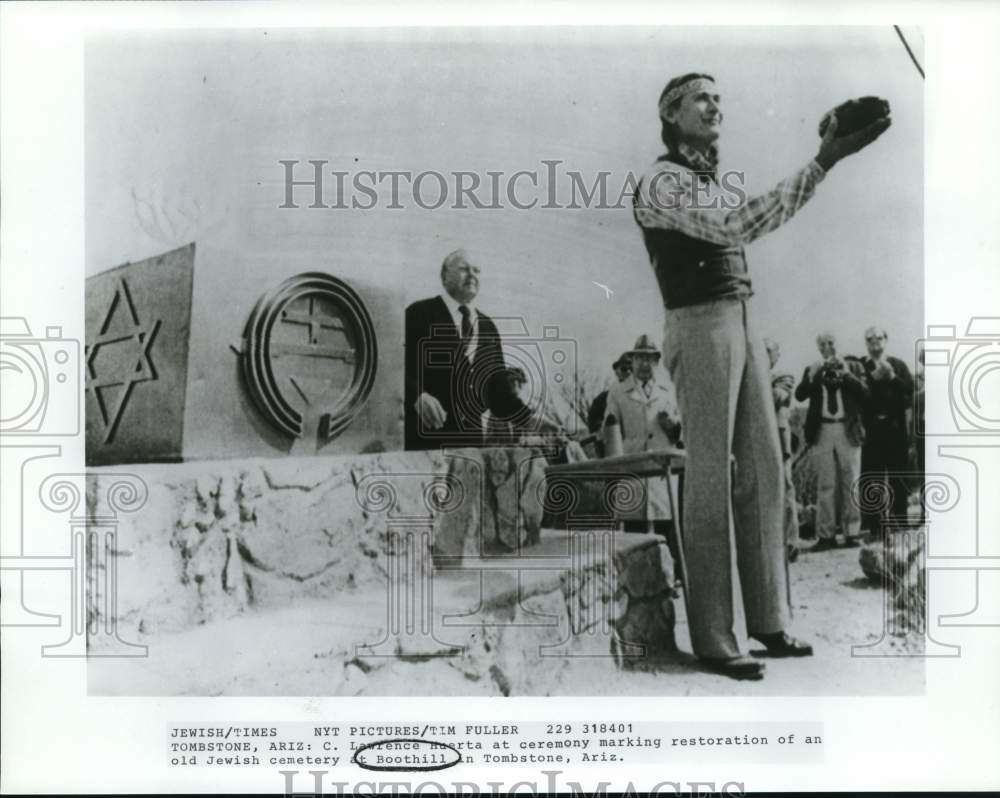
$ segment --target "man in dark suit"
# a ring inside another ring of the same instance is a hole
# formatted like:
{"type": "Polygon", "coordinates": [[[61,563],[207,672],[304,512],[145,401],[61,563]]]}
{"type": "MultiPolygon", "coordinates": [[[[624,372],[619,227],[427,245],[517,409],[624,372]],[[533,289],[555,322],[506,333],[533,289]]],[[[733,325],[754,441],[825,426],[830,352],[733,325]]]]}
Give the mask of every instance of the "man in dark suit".
{"type": "Polygon", "coordinates": [[[862,418],[863,404],[868,392],[860,362],[855,358],[837,358],[835,336],[822,332],[816,339],[822,359],[807,367],[795,392],[796,400],[809,402],[804,429],[806,442],[814,448],[811,455],[817,473],[816,542],[813,551],[835,547],[838,524],[846,546],[859,544],[861,520],[860,509],[852,494],[852,490],[861,473],[861,449],[865,436],[862,418]]]}
{"type": "Polygon", "coordinates": [[[888,334],[880,327],[871,327],[864,333],[868,355],[862,361],[870,390],[864,413],[867,436],[862,457],[863,488],[865,495],[886,499],[885,506],[865,513],[864,525],[875,539],[883,539],[890,525],[905,525],[907,518],[908,492],[906,476],[908,461],[908,412],[912,412],[914,381],[908,368],[902,360],[885,354],[884,349],[888,334]]]}
{"type": "Polygon", "coordinates": [[[483,413],[490,409],[492,417],[519,426],[531,418],[531,412],[519,397],[508,376],[499,334],[493,321],[475,306],[481,271],[464,250],[456,250],[445,257],[441,271],[443,294],[416,302],[407,307],[405,318],[405,449],[410,450],[479,446],[484,442],[483,413]]]}

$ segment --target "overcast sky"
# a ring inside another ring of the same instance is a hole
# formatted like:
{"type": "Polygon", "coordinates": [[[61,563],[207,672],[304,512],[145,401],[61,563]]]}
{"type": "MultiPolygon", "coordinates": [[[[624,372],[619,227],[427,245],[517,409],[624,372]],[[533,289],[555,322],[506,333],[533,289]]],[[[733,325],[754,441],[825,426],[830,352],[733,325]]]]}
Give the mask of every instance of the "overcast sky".
{"type": "MultiPolygon", "coordinates": [[[[376,279],[412,301],[438,292],[440,259],[458,245],[474,251],[483,270],[479,307],[494,316],[523,316],[532,334],[551,324],[576,341],[582,366],[602,370],[642,332],[662,340],[663,307],[631,209],[482,209],[420,209],[405,184],[400,209],[309,209],[310,192],[297,190],[298,210],[284,209],[283,159],[328,159],[330,170],[477,172],[538,172],[541,187],[534,194],[524,179],[518,194],[546,201],[545,159],[561,160],[559,196],[569,198],[567,171],[576,169],[590,181],[606,170],[613,200],[630,172],[641,174],[662,151],[655,101],[668,78],[686,71],[714,73],[723,102],[722,169],[744,170],[750,194],[765,190],[807,163],[818,148],[817,122],[826,110],[849,98],[875,93],[891,101],[894,125],[872,148],[836,166],[807,207],[784,228],[748,246],[756,315],[784,350],[783,367],[797,373],[815,357],[815,334],[827,328],[839,336],[843,352],[863,353],[863,329],[878,322],[889,331],[889,352],[909,358],[922,326],[922,81],[890,26],[875,28],[754,28],[354,31],[350,35],[290,31],[141,33],[92,40],[86,53],[87,273],[159,253],[192,240],[248,251],[315,253],[316,268],[342,277],[376,279]]],[[[437,199],[434,182],[424,184],[425,198],[437,199]]],[[[338,198],[331,178],[325,196],[329,204],[338,198]]]]}

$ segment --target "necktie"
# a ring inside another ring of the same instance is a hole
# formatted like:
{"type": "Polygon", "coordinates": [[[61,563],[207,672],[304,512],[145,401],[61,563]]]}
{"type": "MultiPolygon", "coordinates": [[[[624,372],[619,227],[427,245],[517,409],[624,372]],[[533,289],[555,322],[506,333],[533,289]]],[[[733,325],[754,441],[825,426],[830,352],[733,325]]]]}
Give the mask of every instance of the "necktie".
{"type": "Polygon", "coordinates": [[[472,319],[468,308],[464,305],[458,305],[458,312],[462,314],[462,338],[461,351],[463,356],[470,358],[469,349],[469,343],[472,339],[472,319]]]}
{"type": "Polygon", "coordinates": [[[651,384],[646,380],[643,384],[643,391],[647,398],[651,396],[652,388],[651,384]]]}
{"type": "Polygon", "coordinates": [[[472,336],[472,323],[470,315],[470,311],[468,307],[464,305],[460,305],[459,308],[462,318],[461,325],[461,336],[463,348],[467,347],[472,336]]]}
{"type": "Polygon", "coordinates": [[[838,389],[834,388],[826,387],[827,401],[827,410],[831,415],[835,415],[838,409],[837,394],[838,389]]]}

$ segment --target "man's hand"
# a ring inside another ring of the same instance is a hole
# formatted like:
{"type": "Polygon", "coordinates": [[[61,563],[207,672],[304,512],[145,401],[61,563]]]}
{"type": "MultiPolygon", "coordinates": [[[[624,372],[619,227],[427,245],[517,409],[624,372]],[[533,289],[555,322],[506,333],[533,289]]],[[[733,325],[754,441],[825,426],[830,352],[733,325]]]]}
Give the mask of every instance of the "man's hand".
{"type": "Polygon", "coordinates": [[[417,399],[414,406],[419,418],[420,418],[422,427],[437,430],[443,426],[447,418],[447,414],[438,400],[433,396],[425,392],[420,394],[417,399]]]}
{"type": "Polygon", "coordinates": [[[559,435],[564,434],[564,430],[561,424],[558,420],[554,419],[543,413],[539,412],[535,417],[535,427],[538,432],[545,434],[554,434],[559,435]]]}
{"type": "Polygon", "coordinates": [[[815,160],[825,171],[829,171],[837,162],[850,155],[857,152],[875,141],[891,124],[891,118],[887,117],[877,120],[861,130],[849,135],[838,138],[836,134],[838,124],[836,114],[832,114],[815,160]]]}
{"type": "Polygon", "coordinates": [[[873,379],[880,380],[888,380],[895,376],[895,373],[891,365],[885,360],[880,359],[875,362],[875,367],[872,373],[873,379]]]}

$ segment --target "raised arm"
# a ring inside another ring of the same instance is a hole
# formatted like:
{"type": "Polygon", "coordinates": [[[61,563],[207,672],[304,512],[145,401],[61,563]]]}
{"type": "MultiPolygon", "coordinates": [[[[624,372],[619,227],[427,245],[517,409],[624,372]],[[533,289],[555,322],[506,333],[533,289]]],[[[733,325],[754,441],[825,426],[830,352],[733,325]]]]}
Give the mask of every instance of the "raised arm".
{"type": "Polygon", "coordinates": [[[882,119],[855,133],[841,137],[836,136],[837,123],[835,115],[826,130],[816,157],[805,166],[767,192],[749,199],[738,207],[733,208],[736,192],[730,197],[720,196],[720,202],[706,203],[706,192],[694,182],[699,179],[691,172],[668,162],[661,168],[653,170],[640,181],[634,210],[636,219],[643,227],[675,230],[692,237],[724,246],[747,244],[784,224],[812,197],[818,184],[836,163],[863,148],[879,137],[892,124],[888,118],[882,119]],[[722,207],[703,207],[715,204],[722,207]]]}
{"type": "Polygon", "coordinates": [[[707,204],[732,204],[734,195],[720,198],[720,202],[706,203],[704,193],[695,188],[696,177],[692,173],[670,164],[645,176],[640,183],[635,210],[636,219],[642,227],[674,230],[694,238],[725,246],[746,244],[784,224],[812,197],[825,172],[814,160],[766,193],[751,198],[738,208],[702,207],[707,204]]]}

